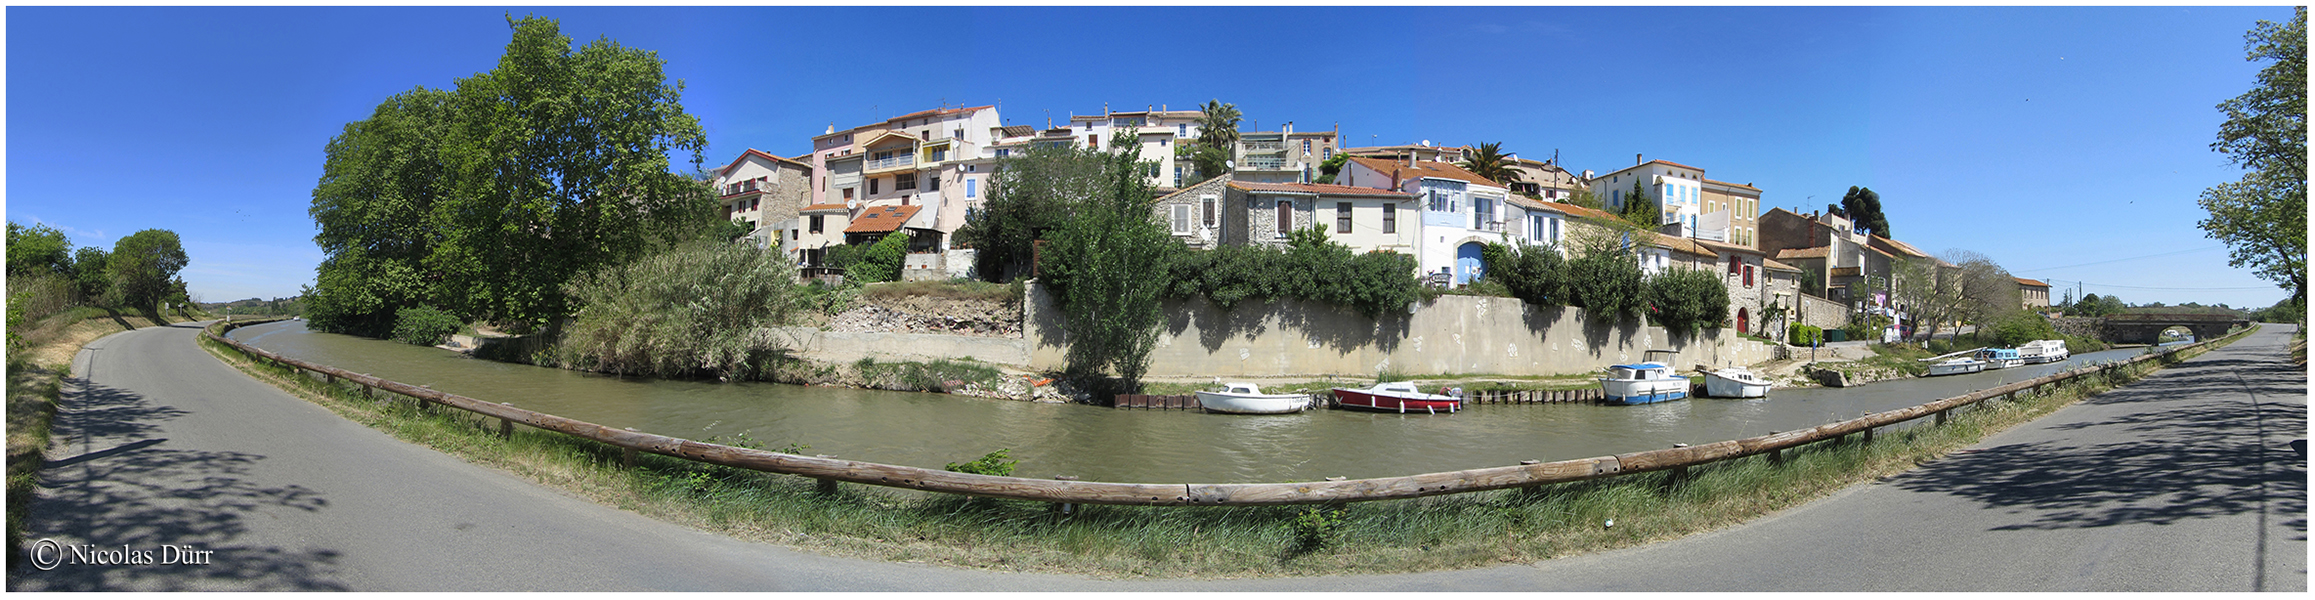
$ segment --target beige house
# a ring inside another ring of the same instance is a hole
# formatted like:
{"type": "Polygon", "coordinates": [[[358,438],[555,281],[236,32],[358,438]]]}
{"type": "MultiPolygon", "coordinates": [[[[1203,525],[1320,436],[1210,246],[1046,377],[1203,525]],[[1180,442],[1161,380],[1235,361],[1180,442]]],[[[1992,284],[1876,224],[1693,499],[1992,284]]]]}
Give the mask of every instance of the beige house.
{"type": "Polygon", "coordinates": [[[2047,283],[2031,279],[2012,277],[2018,284],[2022,306],[2027,310],[2044,309],[2050,307],[2050,287],[2047,283]]]}
{"type": "Polygon", "coordinates": [[[1738,184],[1705,179],[1701,188],[1702,208],[1698,237],[1736,246],[1758,248],[1758,221],[1761,191],[1750,184],[1738,184]]]}
{"type": "Polygon", "coordinates": [[[1217,177],[1157,199],[1153,207],[1154,214],[1176,237],[1194,249],[1210,249],[1224,245],[1285,245],[1288,232],[1317,225],[1325,228],[1329,238],[1358,252],[1387,251],[1413,255],[1416,238],[1413,194],[1368,188],[1322,184],[1249,182],[1217,177]]]}

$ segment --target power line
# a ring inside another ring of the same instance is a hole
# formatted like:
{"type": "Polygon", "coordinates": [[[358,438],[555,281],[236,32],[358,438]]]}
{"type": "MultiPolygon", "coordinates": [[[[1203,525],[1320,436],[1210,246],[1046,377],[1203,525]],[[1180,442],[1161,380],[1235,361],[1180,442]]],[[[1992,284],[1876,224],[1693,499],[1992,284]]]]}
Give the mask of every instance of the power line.
{"type": "Polygon", "coordinates": [[[2015,271],[2020,273],[2027,272],[2065,269],[2084,266],[2088,266],[2143,259],[2214,250],[2224,248],[2224,246],[2209,247],[2163,253],[2158,254],[2109,260],[2056,267],[2052,267],[2015,271]]]}
{"type": "MultiPolygon", "coordinates": [[[[2204,290],[2217,291],[2253,290],[2281,289],[2275,286],[2227,287],[2162,287],[2134,286],[2096,283],[2075,280],[2071,283],[2089,286],[2142,290],[2177,290],[2200,291],[2204,290]]],[[[2061,282],[2069,280],[2046,279],[2051,282],[2061,282]]]]}

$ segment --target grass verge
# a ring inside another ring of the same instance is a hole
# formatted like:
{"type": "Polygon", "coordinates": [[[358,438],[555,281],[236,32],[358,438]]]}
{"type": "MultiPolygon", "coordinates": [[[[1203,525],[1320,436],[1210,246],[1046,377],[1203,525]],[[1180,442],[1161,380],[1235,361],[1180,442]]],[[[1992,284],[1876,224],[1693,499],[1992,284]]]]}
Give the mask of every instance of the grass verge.
{"type": "Polygon", "coordinates": [[[613,447],[528,428],[501,439],[490,424],[460,411],[415,409],[409,402],[376,401],[273,366],[254,363],[234,350],[204,339],[201,344],[227,363],[347,417],[405,440],[508,472],[595,502],[714,533],[843,556],[1010,571],[1060,572],[1113,578],[1303,576],[1420,571],[1518,563],[1633,546],[1726,527],[1801,504],[1851,485],[1894,474],[2137,377],[2159,366],[2151,362],[2108,379],[2084,378],[2038,395],[1984,403],[1955,413],[1948,424],[1890,428],[1868,443],[1855,437],[1786,450],[1781,461],[1753,457],[1697,467],[1677,481],[1668,473],[1420,499],[1317,507],[1150,507],[1082,506],[1066,517],[1043,503],[966,498],[844,484],[832,495],[815,492],[815,481],[644,455],[629,469],[613,447]]]}

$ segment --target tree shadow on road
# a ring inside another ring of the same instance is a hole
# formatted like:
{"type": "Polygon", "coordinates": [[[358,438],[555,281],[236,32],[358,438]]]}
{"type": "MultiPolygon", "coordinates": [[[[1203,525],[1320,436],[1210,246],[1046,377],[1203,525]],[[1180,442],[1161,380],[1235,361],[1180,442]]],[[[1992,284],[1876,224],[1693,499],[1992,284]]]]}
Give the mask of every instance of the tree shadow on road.
{"type": "Polygon", "coordinates": [[[86,544],[101,548],[150,552],[159,560],[164,544],[211,552],[208,564],[56,565],[53,570],[38,570],[27,558],[27,548],[12,549],[9,558],[9,590],[347,590],[337,574],[338,551],[325,548],[284,548],[245,541],[252,520],[270,519],[265,513],[286,509],[313,512],[329,505],[315,491],[296,485],[266,487],[248,479],[250,467],[267,458],[256,454],[174,448],[161,434],[161,423],[188,414],[127,391],[75,381],[80,389],[64,396],[54,427],[61,451],[76,454],[51,461],[42,471],[41,491],[24,535],[29,546],[46,537],[62,544],[86,544]]]}
{"type": "Polygon", "coordinates": [[[1947,493],[1977,501],[1989,507],[2025,509],[2014,513],[2030,520],[1995,528],[1999,530],[2045,530],[2175,522],[2257,512],[2299,515],[2283,524],[2305,539],[2307,490],[2304,464],[2289,443],[2305,438],[2306,406],[2287,401],[2306,397],[2303,375],[2278,361],[2229,357],[2193,363],[2084,401],[2089,406],[2142,405],[2146,407],[2107,419],[2045,426],[2080,439],[2115,440],[2096,444],[2062,441],[2013,444],[1948,456],[1891,482],[1906,490],[1947,493]]]}

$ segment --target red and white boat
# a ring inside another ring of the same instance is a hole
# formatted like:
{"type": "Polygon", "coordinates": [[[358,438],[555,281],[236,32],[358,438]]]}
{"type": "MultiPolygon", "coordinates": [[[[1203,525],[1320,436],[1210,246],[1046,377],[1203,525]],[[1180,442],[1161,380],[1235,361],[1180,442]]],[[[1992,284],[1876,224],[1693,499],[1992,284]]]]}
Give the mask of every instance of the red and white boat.
{"type": "Polygon", "coordinates": [[[1337,399],[1337,407],[1388,412],[1435,414],[1439,412],[1453,413],[1458,411],[1463,400],[1459,396],[1421,393],[1412,382],[1389,382],[1362,389],[1334,388],[1333,392],[1337,399]]]}

